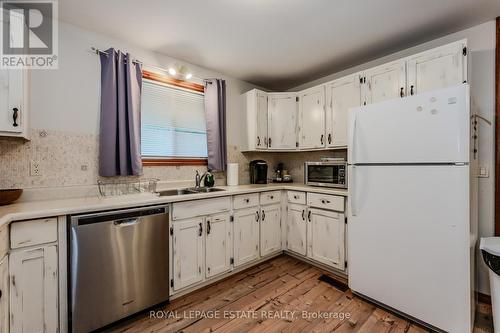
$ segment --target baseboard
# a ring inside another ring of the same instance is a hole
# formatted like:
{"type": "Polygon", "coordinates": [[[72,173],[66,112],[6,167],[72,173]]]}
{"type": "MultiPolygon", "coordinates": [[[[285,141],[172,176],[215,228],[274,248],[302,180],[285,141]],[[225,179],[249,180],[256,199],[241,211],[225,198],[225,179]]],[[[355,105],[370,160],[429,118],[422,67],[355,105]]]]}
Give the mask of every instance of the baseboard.
{"type": "Polygon", "coordinates": [[[478,302],[488,304],[492,305],[491,304],[491,296],[486,294],[484,294],[480,292],[475,292],[478,302]]]}

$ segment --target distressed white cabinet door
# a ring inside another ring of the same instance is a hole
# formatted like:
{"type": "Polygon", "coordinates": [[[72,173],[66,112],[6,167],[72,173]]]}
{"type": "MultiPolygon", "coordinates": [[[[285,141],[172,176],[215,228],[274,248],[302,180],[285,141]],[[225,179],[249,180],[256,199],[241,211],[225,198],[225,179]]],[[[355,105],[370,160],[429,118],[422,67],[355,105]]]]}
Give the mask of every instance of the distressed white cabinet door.
{"type": "Polygon", "coordinates": [[[259,207],[248,209],[234,211],[234,266],[236,267],[250,262],[259,258],[259,230],[260,216],[259,207]]]}
{"type": "Polygon", "coordinates": [[[7,135],[10,133],[22,133],[24,129],[24,125],[25,111],[23,102],[23,95],[24,87],[23,83],[24,79],[24,72],[21,70],[16,70],[0,69],[0,132],[8,132],[4,134],[7,135]]]}
{"type": "Polygon", "coordinates": [[[231,233],[229,220],[230,216],[228,212],[223,214],[215,215],[207,217],[206,222],[206,244],[205,248],[206,250],[205,254],[206,258],[206,277],[209,278],[230,270],[230,262],[231,250],[230,245],[231,233]]]}
{"type": "Polygon", "coordinates": [[[7,333],[9,330],[9,287],[8,264],[8,258],[6,255],[0,262],[0,333],[7,333]]]}
{"type": "Polygon", "coordinates": [[[256,112],[257,116],[257,126],[256,149],[267,149],[268,127],[268,114],[267,116],[268,108],[268,98],[266,93],[260,91],[256,91],[256,104],[257,108],[256,112]]]}
{"type": "Polygon", "coordinates": [[[281,204],[276,204],[274,205],[262,206],[261,209],[260,236],[260,250],[261,256],[264,256],[281,251],[282,247],[281,241],[282,237],[281,228],[281,204]]]}
{"type": "Polygon", "coordinates": [[[417,55],[408,58],[408,83],[409,95],[415,94],[447,87],[460,84],[467,80],[467,54],[463,51],[466,46],[466,41],[461,41],[427,51],[417,55]]]}
{"type": "Polygon", "coordinates": [[[173,268],[174,290],[178,290],[201,281],[204,279],[204,227],[204,218],[195,218],[177,221],[173,222],[173,257],[174,263],[173,268]]]}
{"type": "Polygon", "coordinates": [[[327,147],[343,147],[347,145],[348,112],[350,108],[361,106],[361,88],[360,81],[361,77],[359,74],[355,74],[333,81],[326,86],[327,102],[327,112],[326,116],[327,122],[327,136],[326,141],[327,147]]]}
{"type": "Polygon", "coordinates": [[[385,100],[404,97],[406,94],[406,62],[403,60],[399,60],[387,64],[370,69],[364,72],[364,77],[367,81],[363,83],[364,99],[367,104],[380,102],[385,100]]]}
{"type": "Polygon", "coordinates": [[[299,93],[299,149],[306,149],[321,148],[325,147],[326,138],[325,137],[325,87],[321,85],[299,93]]]}
{"type": "Polygon", "coordinates": [[[307,230],[308,238],[308,246],[307,255],[309,258],[338,269],[344,270],[345,263],[344,259],[345,255],[344,238],[345,223],[343,214],[331,211],[309,208],[308,217],[308,226],[307,230]]]}
{"type": "Polygon", "coordinates": [[[33,249],[21,250],[11,252],[9,259],[10,285],[10,333],[54,333],[58,331],[58,266],[57,249],[56,245],[52,245],[33,249]]]}
{"type": "Polygon", "coordinates": [[[268,149],[275,150],[295,150],[297,141],[296,128],[297,130],[297,110],[296,93],[272,93],[268,95],[268,149]]]}
{"type": "Polygon", "coordinates": [[[297,254],[305,256],[307,248],[306,247],[307,238],[306,237],[307,227],[306,218],[307,210],[305,205],[292,204],[288,206],[287,231],[287,249],[297,254]]]}

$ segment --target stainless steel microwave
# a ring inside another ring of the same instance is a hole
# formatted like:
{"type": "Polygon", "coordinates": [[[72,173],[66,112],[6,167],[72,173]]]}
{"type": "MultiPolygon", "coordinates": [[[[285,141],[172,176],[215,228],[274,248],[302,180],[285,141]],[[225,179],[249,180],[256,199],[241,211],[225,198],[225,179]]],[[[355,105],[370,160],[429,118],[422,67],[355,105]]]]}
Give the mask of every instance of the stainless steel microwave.
{"type": "Polygon", "coordinates": [[[347,188],[347,162],[343,160],[341,161],[332,161],[310,162],[305,162],[304,173],[305,184],[308,185],[339,188],[347,188]]]}

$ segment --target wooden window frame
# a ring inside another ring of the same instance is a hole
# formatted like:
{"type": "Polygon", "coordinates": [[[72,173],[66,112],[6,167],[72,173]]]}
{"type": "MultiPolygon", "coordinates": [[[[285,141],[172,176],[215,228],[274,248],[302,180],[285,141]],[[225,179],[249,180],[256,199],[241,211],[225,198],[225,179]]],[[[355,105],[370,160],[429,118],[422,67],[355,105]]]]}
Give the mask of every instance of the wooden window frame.
{"type": "MultiPolygon", "coordinates": [[[[143,166],[176,166],[199,165],[207,165],[208,163],[207,158],[175,158],[161,157],[152,157],[142,156],[142,162],[143,166]]],[[[142,78],[178,87],[196,92],[204,93],[204,86],[199,84],[176,79],[168,76],[153,72],[142,70],[142,78]]]]}

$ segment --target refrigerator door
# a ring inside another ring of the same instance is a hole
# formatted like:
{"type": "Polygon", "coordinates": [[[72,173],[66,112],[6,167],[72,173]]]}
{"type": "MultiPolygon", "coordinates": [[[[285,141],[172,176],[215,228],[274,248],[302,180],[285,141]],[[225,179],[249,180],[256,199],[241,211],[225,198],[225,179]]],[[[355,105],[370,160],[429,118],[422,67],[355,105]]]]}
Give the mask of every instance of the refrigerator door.
{"type": "Polygon", "coordinates": [[[452,163],[469,162],[469,133],[470,121],[469,98],[469,85],[461,85],[408,97],[392,100],[357,108],[351,110],[349,123],[348,164],[401,163],[452,163]]]}
{"type": "Polygon", "coordinates": [[[449,332],[469,332],[471,327],[470,249],[469,212],[469,166],[426,165],[416,166],[405,165],[401,166],[349,166],[349,188],[348,247],[349,287],[356,292],[426,323],[449,332]]]}

